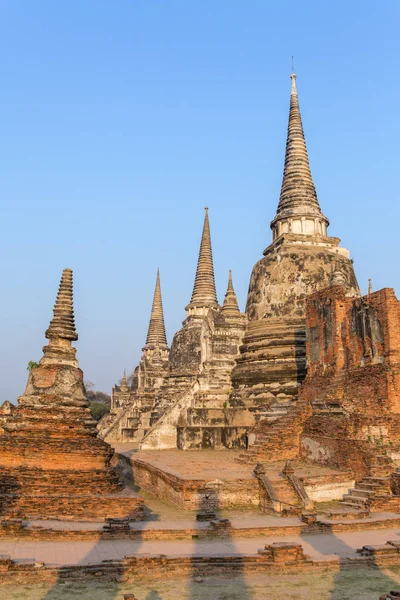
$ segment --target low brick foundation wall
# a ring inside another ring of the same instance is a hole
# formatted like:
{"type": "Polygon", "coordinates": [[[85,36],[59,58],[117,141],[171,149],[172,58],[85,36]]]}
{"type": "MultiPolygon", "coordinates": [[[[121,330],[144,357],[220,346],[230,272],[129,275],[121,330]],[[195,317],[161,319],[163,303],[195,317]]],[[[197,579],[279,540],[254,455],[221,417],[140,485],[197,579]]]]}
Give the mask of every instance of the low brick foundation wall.
{"type": "Polygon", "coordinates": [[[142,498],[134,496],[118,494],[106,495],[92,495],[73,496],[65,495],[53,496],[25,495],[20,498],[0,494],[0,506],[5,505],[10,507],[7,513],[13,517],[36,519],[54,519],[72,521],[96,521],[108,517],[128,517],[134,521],[143,521],[144,509],[144,502],[142,498]]]}
{"type": "Polygon", "coordinates": [[[359,568],[359,566],[372,564],[380,566],[400,565],[400,554],[396,552],[373,553],[372,555],[361,555],[354,559],[338,559],[314,561],[305,556],[300,545],[279,543],[265,546],[259,550],[259,554],[250,556],[221,556],[215,557],[205,556],[168,558],[162,555],[139,557],[127,557],[120,561],[116,560],[104,561],[98,564],[78,566],[68,566],[57,568],[47,566],[41,563],[17,563],[6,557],[0,557],[0,584],[34,584],[43,583],[52,584],[95,581],[99,583],[116,582],[130,582],[150,581],[156,579],[173,579],[228,575],[232,577],[245,574],[268,572],[275,573],[305,572],[303,571],[338,569],[343,566],[359,568]]]}
{"type": "MultiPolygon", "coordinates": [[[[142,460],[132,458],[132,465],[135,483],[145,490],[151,492],[161,499],[185,510],[198,510],[208,508],[226,508],[259,506],[259,496],[258,483],[256,479],[243,479],[219,481],[187,480],[162,470],[142,460]]],[[[216,475],[219,473],[216,466],[216,475]]]]}

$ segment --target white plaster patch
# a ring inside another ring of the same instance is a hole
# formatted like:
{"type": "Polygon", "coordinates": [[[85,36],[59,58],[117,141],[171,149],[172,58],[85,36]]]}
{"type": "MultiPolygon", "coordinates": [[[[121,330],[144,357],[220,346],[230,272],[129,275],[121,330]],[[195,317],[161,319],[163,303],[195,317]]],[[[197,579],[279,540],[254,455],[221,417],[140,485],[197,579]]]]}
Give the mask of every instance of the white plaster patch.
{"type": "Polygon", "coordinates": [[[344,494],[348,494],[350,489],[355,487],[355,480],[348,480],[350,481],[326,483],[322,484],[304,485],[305,489],[310,499],[316,502],[321,502],[333,500],[341,500],[344,494]]]}
{"type": "Polygon", "coordinates": [[[400,452],[396,452],[395,451],[391,452],[388,452],[389,457],[394,461],[397,466],[400,466],[400,452]]]}
{"type": "Polygon", "coordinates": [[[321,463],[322,462],[326,462],[332,457],[328,448],[323,446],[318,442],[310,438],[303,437],[301,441],[302,446],[306,452],[306,458],[313,461],[321,463]]]}

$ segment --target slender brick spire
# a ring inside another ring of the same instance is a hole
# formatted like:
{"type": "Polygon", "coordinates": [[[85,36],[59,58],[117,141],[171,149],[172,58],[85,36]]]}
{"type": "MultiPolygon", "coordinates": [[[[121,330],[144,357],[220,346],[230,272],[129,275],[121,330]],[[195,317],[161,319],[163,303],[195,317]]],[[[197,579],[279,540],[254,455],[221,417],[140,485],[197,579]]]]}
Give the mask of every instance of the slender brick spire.
{"type": "Polygon", "coordinates": [[[286,231],[298,233],[326,235],[326,228],[330,223],[321,211],[318,200],[310,168],[300,111],[296,83],[296,76],[293,71],[290,77],[292,81],[291,88],[290,107],[283,178],[277,214],[271,224],[271,228],[275,230],[275,237],[286,231]]]}
{"type": "Polygon", "coordinates": [[[215,283],[213,263],[210,230],[208,214],[208,206],[205,209],[205,216],[198,261],[196,275],[190,306],[199,307],[218,306],[215,283]]]}
{"type": "Polygon", "coordinates": [[[72,347],[71,342],[78,340],[78,335],[75,328],[73,301],[73,274],[71,269],[64,269],[62,275],[56,300],[53,311],[53,317],[45,334],[46,338],[49,340],[49,344],[43,348],[44,356],[41,361],[42,364],[71,364],[77,367],[77,362],[75,358],[76,349],[72,347]]]}
{"type": "Polygon", "coordinates": [[[369,277],[368,282],[368,294],[372,294],[373,293],[372,282],[372,281],[369,277]]]}
{"type": "Polygon", "coordinates": [[[232,278],[232,272],[233,271],[229,270],[228,284],[227,289],[224,300],[222,309],[222,313],[226,316],[236,316],[240,315],[240,312],[237,299],[236,294],[233,287],[232,278]]]}
{"type": "Polygon", "coordinates": [[[55,338],[60,338],[66,340],[74,341],[78,339],[78,335],[75,329],[73,302],[73,274],[71,269],[64,269],[62,275],[56,300],[53,311],[53,318],[45,334],[46,338],[50,339],[55,338]]]}
{"type": "Polygon", "coordinates": [[[164,320],[162,300],[161,290],[159,269],[158,269],[151,313],[148,331],[146,341],[146,346],[153,345],[167,346],[167,341],[164,320]]]}

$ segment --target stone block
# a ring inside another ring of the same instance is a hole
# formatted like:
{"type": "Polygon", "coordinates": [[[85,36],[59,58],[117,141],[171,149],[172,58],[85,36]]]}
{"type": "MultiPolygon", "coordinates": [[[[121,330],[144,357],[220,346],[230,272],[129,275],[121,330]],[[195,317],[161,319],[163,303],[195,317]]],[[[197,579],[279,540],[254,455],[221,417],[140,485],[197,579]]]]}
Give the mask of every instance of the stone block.
{"type": "Polygon", "coordinates": [[[209,510],[199,512],[196,516],[196,520],[200,522],[207,521],[212,521],[216,519],[216,515],[215,511],[209,510]]]}

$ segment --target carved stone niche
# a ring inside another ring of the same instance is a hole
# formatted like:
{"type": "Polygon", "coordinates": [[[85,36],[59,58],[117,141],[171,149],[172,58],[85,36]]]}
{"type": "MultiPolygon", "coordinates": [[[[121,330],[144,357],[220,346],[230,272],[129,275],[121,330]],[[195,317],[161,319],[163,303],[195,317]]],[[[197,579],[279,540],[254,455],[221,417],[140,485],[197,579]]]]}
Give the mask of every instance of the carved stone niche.
{"type": "Polygon", "coordinates": [[[383,343],[383,332],[382,325],[378,318],[375,308],[368,303],[365,298],[361,298],[354,301],[352,311],[352,333],[360,339],[362,344],[362,352],[361,365],[372,363],[384,362],[384,357],[380,350],[380,348],[383,343]]]}

